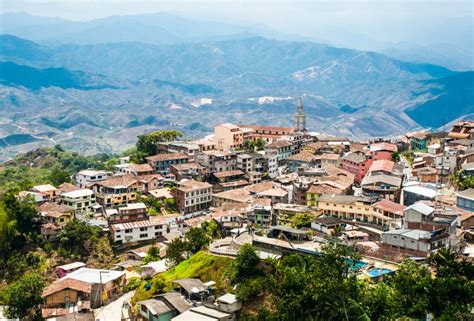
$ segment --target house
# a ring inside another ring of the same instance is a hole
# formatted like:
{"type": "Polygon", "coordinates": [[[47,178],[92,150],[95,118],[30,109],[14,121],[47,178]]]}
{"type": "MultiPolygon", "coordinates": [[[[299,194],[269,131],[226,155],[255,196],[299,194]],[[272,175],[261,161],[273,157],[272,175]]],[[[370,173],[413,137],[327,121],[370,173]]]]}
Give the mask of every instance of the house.
{"type": "Polygon", "coordinates": [[[214,137],[217,142],[217,150],[232,150],[241,147],[244,141],[244,135],[243,131],[239,126],[228,123],[224,123],[226,124],[221,124],[214,127],[214,137]]]}
{"type": "Polygon", "coordinates": [[[320,155],[315,159],[319,159],[320,165],[320,166],[324,168],[328,166],[340,167],[342,164],[342,159],[340,155],[339,154],[331,153],[324,153],[320,155]]]}
{"type": "Polygon", "coordinates": [[[456,230],[459,220],[458,216],[445,215],[442,213],[437,213],[436,209],[422,202],[418,202],[404,209],[403,228],[390,230],[382,234],[382,247],[384,250],[413,256],[426,257],[442,248],[455,249],[457,245],[456,230]]]}
{"type": "Polygon", "coordinates": [[[45,303],[41,306],[42,310],[43,318],[56,317],[73,313],[86,311],[91,309],[91,302],[92,284],[86,281],[66,278],[67,279],[61,279],[50,284],[43,290],[42,297],[45,303]]]}
{"type": "Polygon", "coordinates": [[[198,212],[206,210],[210,207],[212,200],[212,185],[208,183],[191,180],[184,180],[179,182],[176,189],[172,190],[172,194],[176,201],[176,206],[178,210],[182,213],[186,214],[198,212]]]}
{"type": "Polygon", "coordinates": [[[335,234],[335,230],[339,227],[342,231],[342,228],[346,225],[343,223],[338,219],[334,217],[318,217],[312,222],[311,223],[311,229],[315,230],[328,235],[333,235],[335,234]]]}
{"type": "Polygon", "coordinates": [[[168,174],[170,170],[170,166],[175,165],[189,163],[190,157],[185,154],[181,153],[168,153],[166,154],[158,154],[153,156],[145,157],[146,161],[153,169],[156,173],[163,174],[168,174]]]}
{"type": "Polygon", "coordinates": [[[161,273],[166,272],[169,268],[167,260],[161,260],[159,261],[153,261],[141,266],[142,270],[141,276],[145,278],[146,277],[152,277],[159,273],[161,273]]]}
{"type": "Polygon", "coordinates": [[[369,241],[369,234],[366,233],[358,230],[350,230],[346,231],[343,231],[342,234],[341,239],[349,243],[365,242],[369,241]]]}
{"type": "Polygon", "coordinates": [[[448,132],[448,137],[453,138],[457,140],[460,139],[464,139],[473,138],[474,128],[474,121],[464,120],[454,123],[453,127],[449,133],[448,132]]]}
{"type": "Polygon", "coordinates": [[[183,313],[170,320],[173,321],[191,321],[189,320],[198,321],[234,321],[234,316],[230,313],[223,312],[221,311],[204,306],[199,306],[191,308],[183,313]]]}
{"type": "Polygon", "coordinates": [[[74,280],[79,281],[82,283],[87,283],[91,286],[90,295],[90,307],[94,309],[110,302],[122,294],[122,288],[126,282],[125,273],[120,271],[85,268],[82,268],[68,274],[59,281],[68,280],[74,280]]]}
{"type": "Polygon", "coordinates": [[[122,206],[116,208],[105,209],[105,217],[109,224],[113,224],[130,222],[144,220],[148,220],[148,211],[146,205],[143,203],[133,203],[122,206]]]}
{"type": "Polygon", "coordinates": [[[51,203],[47,202],[37,206],[38,213],[43,223],[41,226],[41,235],[44,240],[55,240],[58,233],[67,223],[71,222],[74,218],[74,210],[73,208],[55,203],[51,203]]]}
{"type": "Polygon", "coordinates": [[[173,198],[173,196],[170,188],[165,187],[159,189],[149,190],[148,193],[151,197],[155,198],[160,201],[165,201],[166,199],[173,198]]]}
{"type": "Polygon", "coordinates": [[[71,263],[63,265],[56,267],[56,271],[55,272],[58,277],[61,278],[68,274],[86,266],[86,264],[81,262],[75,262],[71,263]]]}
{"type": "Polygon", "coordinates": [[[369,149],[368,154],[371,155],[373,161],[384,160],[391,161],[392,159],[392,155],[393,153],[398,151],[397,145],[385,142],[377,142],[379,143],[375,143],[371,144],[369,149]]]}
{"type": "Polygon", "coordinates": [[[207,174],[225,171],[235,170],[237,162],[236,154],[232,152],[228,151],[212,150],[205,151],[199,152],[196,158],[196,162],[205,168],[207,174]]]}
{"type": "Polygon", "coordinates": [[[439,194],[436,189],[431,188],[421,185],[409,185],[402,188],[402,202],[404,206],[409,206],[419,201],[425,200],[430,201],[434,201],[439,194]]]}
{"type": "Polygon", "coordinates": [[[36,203],[41,203],[49,201],[49,196],[48,194],[35,192],[29,191],[20,191],[18,194],[19,197],[23,199],[28,198],[32,199],[36,203]]]}
{"type": "Polygon", "coordinates": [[[58,195],[57,192],[57,188],[50,184],[46,184],[42,185],[36,185],[29,189],[29,191],[36,193],[38,193],[44,195],[49,201],[54,202],[56,201],[58,195]]]}
{"type": "Polygon", "coordinates": [[[342,168],[355,175],[355,181],[358,185],[361,183],[363,178],[369,170],[372,163],[372,159],[367,157],[362,153],[349,153],[343,157],[342,162],[342,168]]]}
{"type": "Polygon", "coordinates": [[[213,176],[218,183],[221,183],[235,181],[244,179],[245,175],[243,171],[239,170],[231,170],[229,171],[225,171],[213,173],[213,176]]]}
{"type": "Polygon", "coordinates": [[[227,293],[217,298],[215,304],[216,305],[218,310],[231,313],[235,313],[241,310],[242,308],[242,303],[241,301],[237,299],[236,295],[229,293],[227,293]]]}
{"type": "Polygon", "coordinates": [[[193,142],[181,141],[176,141],[172,142],[162,142],[157,144],[157,146],[158,154],[175,153],[181,153],[185,154],[191,158],[192,159],[194,159],[197,153],[201,150],[199,145],[193,142]]]}
{"type": "Polygon", "coordinates": [[[305,151],[302,151],[298,153],[288,157],[284,159],[284,162],[290,172],[295,172],[297,171],[299,167],[303,166],[310,167],[314,167],[316,164],[319,158],[316,156],[310,153],[305,151]]]}
{"type": "Polygon", "coordinates": [[[79,189],[74,191],[62,193],[59,196],[59,200],[61,204],[74,208],[75,213],[83,213],[92,211],[93,206],[96,205],[96,199],[95,195],[93,191],[88,189],[79,189]]]}
{"type": "Polygon", "coordinates": [[[398,202],[400,198],[402,179],[396,176],[384,174],[380,174],[378,175],[366,175],[361,182],[362,194],[366,196],[373,197],[377,197],[383,199],[387,199],[396,202],[398,202]]]}
{"type": "Polygon", "coordinates": [[[130,174],[136,176],[149,175],[154,173],[154,171],[152,167],[148,164],[144,164],[126,163],[127,164],[122,164],[114,166],[117,168],[116,173],[117,174],[130,174]]]}
{"type": "Polygon", "coordinates": [[[293,128],[285,127],[266,126],[258,125],[238,125],[242,130],[244,134],[244,141],[249,140],[254,140],[260,138],[264,140],[268,143],[271,143],[282,138],[283,136],[292,134],[295,130],[293,128]]]}
{"type": "Polygon", "coordinates": [[[213,291],[211,287],[205,283],[198,279],[189,278],[174,280],[173,283],[177,292],[178,292],[182,295],[189,300],[194,301],[202,302],[206,300],[210,296],[213,291]]]}
{"type": "Polygon", "coordinates": [[[228,230],[231,230],[235,228],[241,228],[243,225],[244,219],[242,214],[241,211],[232,209],[226,210],[219,208],[219,209],[211,214],[211,217],[224,228],[228,230]]]}
{"type": "Polygon", "coordinates": [[[121,205],[124,205],[135,202],[137,198],[137,193],[139,190],[139,183],[136,177],[129,174],[124,174],[126,175],[114,176],[98,182],[93,183],[92,188],[96,194],[97,202],[105,208],[114,207],[121,205]]]}
{"type": "Polygon", "coordinates": [[[113,241],[118,242],[123,244],[150,240],[155,239],[163,234],[167,233],[168,228],[168,224],[175,220],[174,218],[165,217],[161,216],[152,217],[148,220],[144,220],[124,223],[112,224],[110,226],[113,241]]]}
{"type": "Polygon", "coordinates": [[[78,187],[82,188],[86,188],[94,183],[104,180],[112,176],[112,173],[108,171],[87,169],[85,170],[79,171],[75,176],[75,183],[78,187]]]}
{"type": "Polygon", "coordinates": [[[265,150],[266,154],[270,155],[274,155],[279,166],[284,159],[286,159],[292,155],[292,145],[290,142],[286,141],[276,141],[269,144],[265,147],[265,150]]]}
{"type": "Polygon", "coordinates": [[[272,211],[272,203],[271,199],[265,198],[255,198],[250,205],[249,211],[247,213],[247,220],[248,224],[255,226],[267,227],[276,224],[276,217],[272,211]]]}
{"type": "Polygon", "coordinates": [[[181,164],[171,165],[169,170],[171,174],[175,175],[177,181],[179,181],[183,179],[202,179],[204,175],[205,169],[204,167],[195,162],[191,162],[193,163],[187,163],[181,164]]]}
{"type": "Polygon", "coordinates": [[[80,190],[80,188],[73,184],[66,182],[63,183],[57,187],[57,189],[56,194],[60,196],[61,196],[61,194],[75,191],[80,190]]]}
{"type": "Polygon", "coordinates": [[[254,198],[256,198],[258,193],[264,192],[275,187],[280,187],[280,185],[271,181],[266,181],[257,184],[249,185],[244,187],[217,193],[213,194],[212,201],[212,205],[215,207],[219,207],[226,203],[248,203],[254,198]]]}
{"type": "Polygon", "coordinates": [[[461,209],[464,210],[471,212],[474,212],[474,189],[472,188],[456,193],[456,206],[461,209]]]}
{"type": "Polygon", "coordinates": [[[417,133],[413,133],[407,134],[408,139],[409,138],[411,150],[416,151],[423,151],[427,150],[427,133],[425,132],[415,132],[417,133]]]}
{"type": "Polygon", "coordinates": [[[171,320],[176,316],[181,313],[186,311],[193,306],[178,294],[174,293],[167,293],[168,297],[171,297],[171,295],[177,295],[183,302],[179,303],[178,307],[182,307],[181,310],[185,309],[184,311],[180,312],[174,305],[176,305],[176,298],[170,299],[175,304],[173,305],[168,301],[165,296],[158,297],[136,302],[138,309],[139,313],[138,320],[155,321],[167,321],[171,320]]]}
{"type": "Polygon", "coordinates": [[[139,189],[140,193],[148,193],[148,191],[153,190],[160,188],[163,184],[165,180],[165,178],[159,174],[148,174],[146,175],[136,176],[139,185],[139,189]]]}
{"type": "Polygon", "coordinates": [[[255,171],[250,171],[246,173],[246,177],[247,181],[251,184],[257,184],[262,182],[262,180],[263,176],[261,172],[255,171]]]}

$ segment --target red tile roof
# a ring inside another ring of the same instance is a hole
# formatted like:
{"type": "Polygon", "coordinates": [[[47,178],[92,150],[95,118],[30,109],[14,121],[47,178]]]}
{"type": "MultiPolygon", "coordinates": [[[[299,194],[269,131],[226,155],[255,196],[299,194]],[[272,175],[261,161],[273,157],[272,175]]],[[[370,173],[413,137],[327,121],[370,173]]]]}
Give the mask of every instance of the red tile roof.
{"type": "Polygon", "coordinates": [[[406,207],[404,205],[397,203],[384,199],[374,204],[374,208],[377,208],[388,212],[395,213],[403,216],[403,212],[406,207]]]}
{"type": "Polygon", "coordinates": [[[46,297],[50,295],[58,292],[65,289],[72,289],[81,292],[90,293],[91,291],[92,285],[89,283],[73,279],[61,279],[46,287],[43,291],[42,297],[46,297]]]}
{"type": "Polygon", "coordinates": [[[190,158],[186,155],[182,153],[168,153],[164,154],[159,154],[152,156],[146,157],[146,160],[154,162],[171,160],[182,159],[188,159],[190,158]]]}
{"type": "Polygon", "coordinates": [[[394,163],[393,161],[385,160],[378,160],[373,162],[369,170],[370,171],[379,171],[392,172],[394,167],[394,163]]]}

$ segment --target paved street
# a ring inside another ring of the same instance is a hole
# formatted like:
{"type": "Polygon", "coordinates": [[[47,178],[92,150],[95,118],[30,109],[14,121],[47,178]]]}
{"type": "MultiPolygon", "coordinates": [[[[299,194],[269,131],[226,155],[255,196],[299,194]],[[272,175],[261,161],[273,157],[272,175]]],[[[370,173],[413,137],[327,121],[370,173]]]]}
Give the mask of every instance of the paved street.
{"type": "MultiPolygon", "coordinates": [[[[95,310],[94,309],[95,320],[106,321],[117,321],[121,320],[122,316],[122,309],[123,303],[132,297],[135,291],[132,291],[127,293],[108,305],[95,310]]],[[[125,319],[129,315],[124,315],[125,319]]],[[[126,311],[123,312],[126,313],[126,311]]]]}

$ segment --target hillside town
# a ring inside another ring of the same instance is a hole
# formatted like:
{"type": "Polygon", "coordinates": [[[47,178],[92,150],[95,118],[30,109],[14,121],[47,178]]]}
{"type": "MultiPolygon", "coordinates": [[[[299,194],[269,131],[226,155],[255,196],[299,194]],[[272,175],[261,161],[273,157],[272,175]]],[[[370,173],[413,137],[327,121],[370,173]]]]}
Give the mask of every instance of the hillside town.
{"type": "Polygon", "coordinates": [[[222,124],[215,126],[213,134],[198,140],[180,140],[162,141],[155,144],[156,154],[144,157],[142,162],[133,162],[132,157],[122,156],[112,170],[83,169],[74,174],[69,182],[54,186],[48,181],[19,192],[17,198],[33,199],[37,210],[41,239],[46,242],[60,242],[61,231],[71,222],[79,221],[99,229],[113,245],[118,261],[109,269],[100,269],[89,266],[85,262],[71,261],[55,267],[50,283],[46,285],[42,293],[41,314],[47,320],[238,320],[243,303],[231,288],[224,292],[216,290],[216,280],[193,278],[173,279],[167,289],[144,300],[136,300],[135,290],[125,291],[131,279],[148,280],[173,268],[167,249],[175,240],[185,239],[188,230],[214,222],[218,231],[205,249],[208,255],[234,260],[242,248],[250,243],[262,260],[269,258],[279,259],[290,253],[316,257],[330,241],[355,248],[361,257],[352,264],[357,265],[359,276],[375,284],[395,273],[406,258],[423,264],[434,253],[447,249],[470,261],[474,262],[474,189],[467,183],[474,175],[474,121],[462,121],[455,123],[449,132],[417,131],[398,137],[358,141],[311,131],[307,126],[303,102],[299,97],[292,128],[250,124],[222,124]],[[150,248],[157,248],[154,260],[144,260],[150,253],[150,248]]]}

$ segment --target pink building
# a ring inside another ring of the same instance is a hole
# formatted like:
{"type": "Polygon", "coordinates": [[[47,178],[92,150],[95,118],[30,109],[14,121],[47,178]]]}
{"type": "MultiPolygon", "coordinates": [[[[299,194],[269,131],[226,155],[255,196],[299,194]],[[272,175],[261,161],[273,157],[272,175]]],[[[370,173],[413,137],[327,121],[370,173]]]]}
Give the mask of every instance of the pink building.
{"type": "Polygon", "coordinates": [[[372,164],[372,160],[371,156],[367,156],[362,153],[351,153],[343,157],[342,162],[342,168],[355,175],[355,182],[360,185],[362,180],[369,170],[372,164]]]}
{"type": "Polygon", "coordinates": [[[380,143],[375,143],[370,145],[370,148],[367,154],[372,156],[373,161],[382,160],[392,160],[392,153],[398,151],[397,146],[394,144],[389,143],[385,142],[378,142],[380,143]]]}

